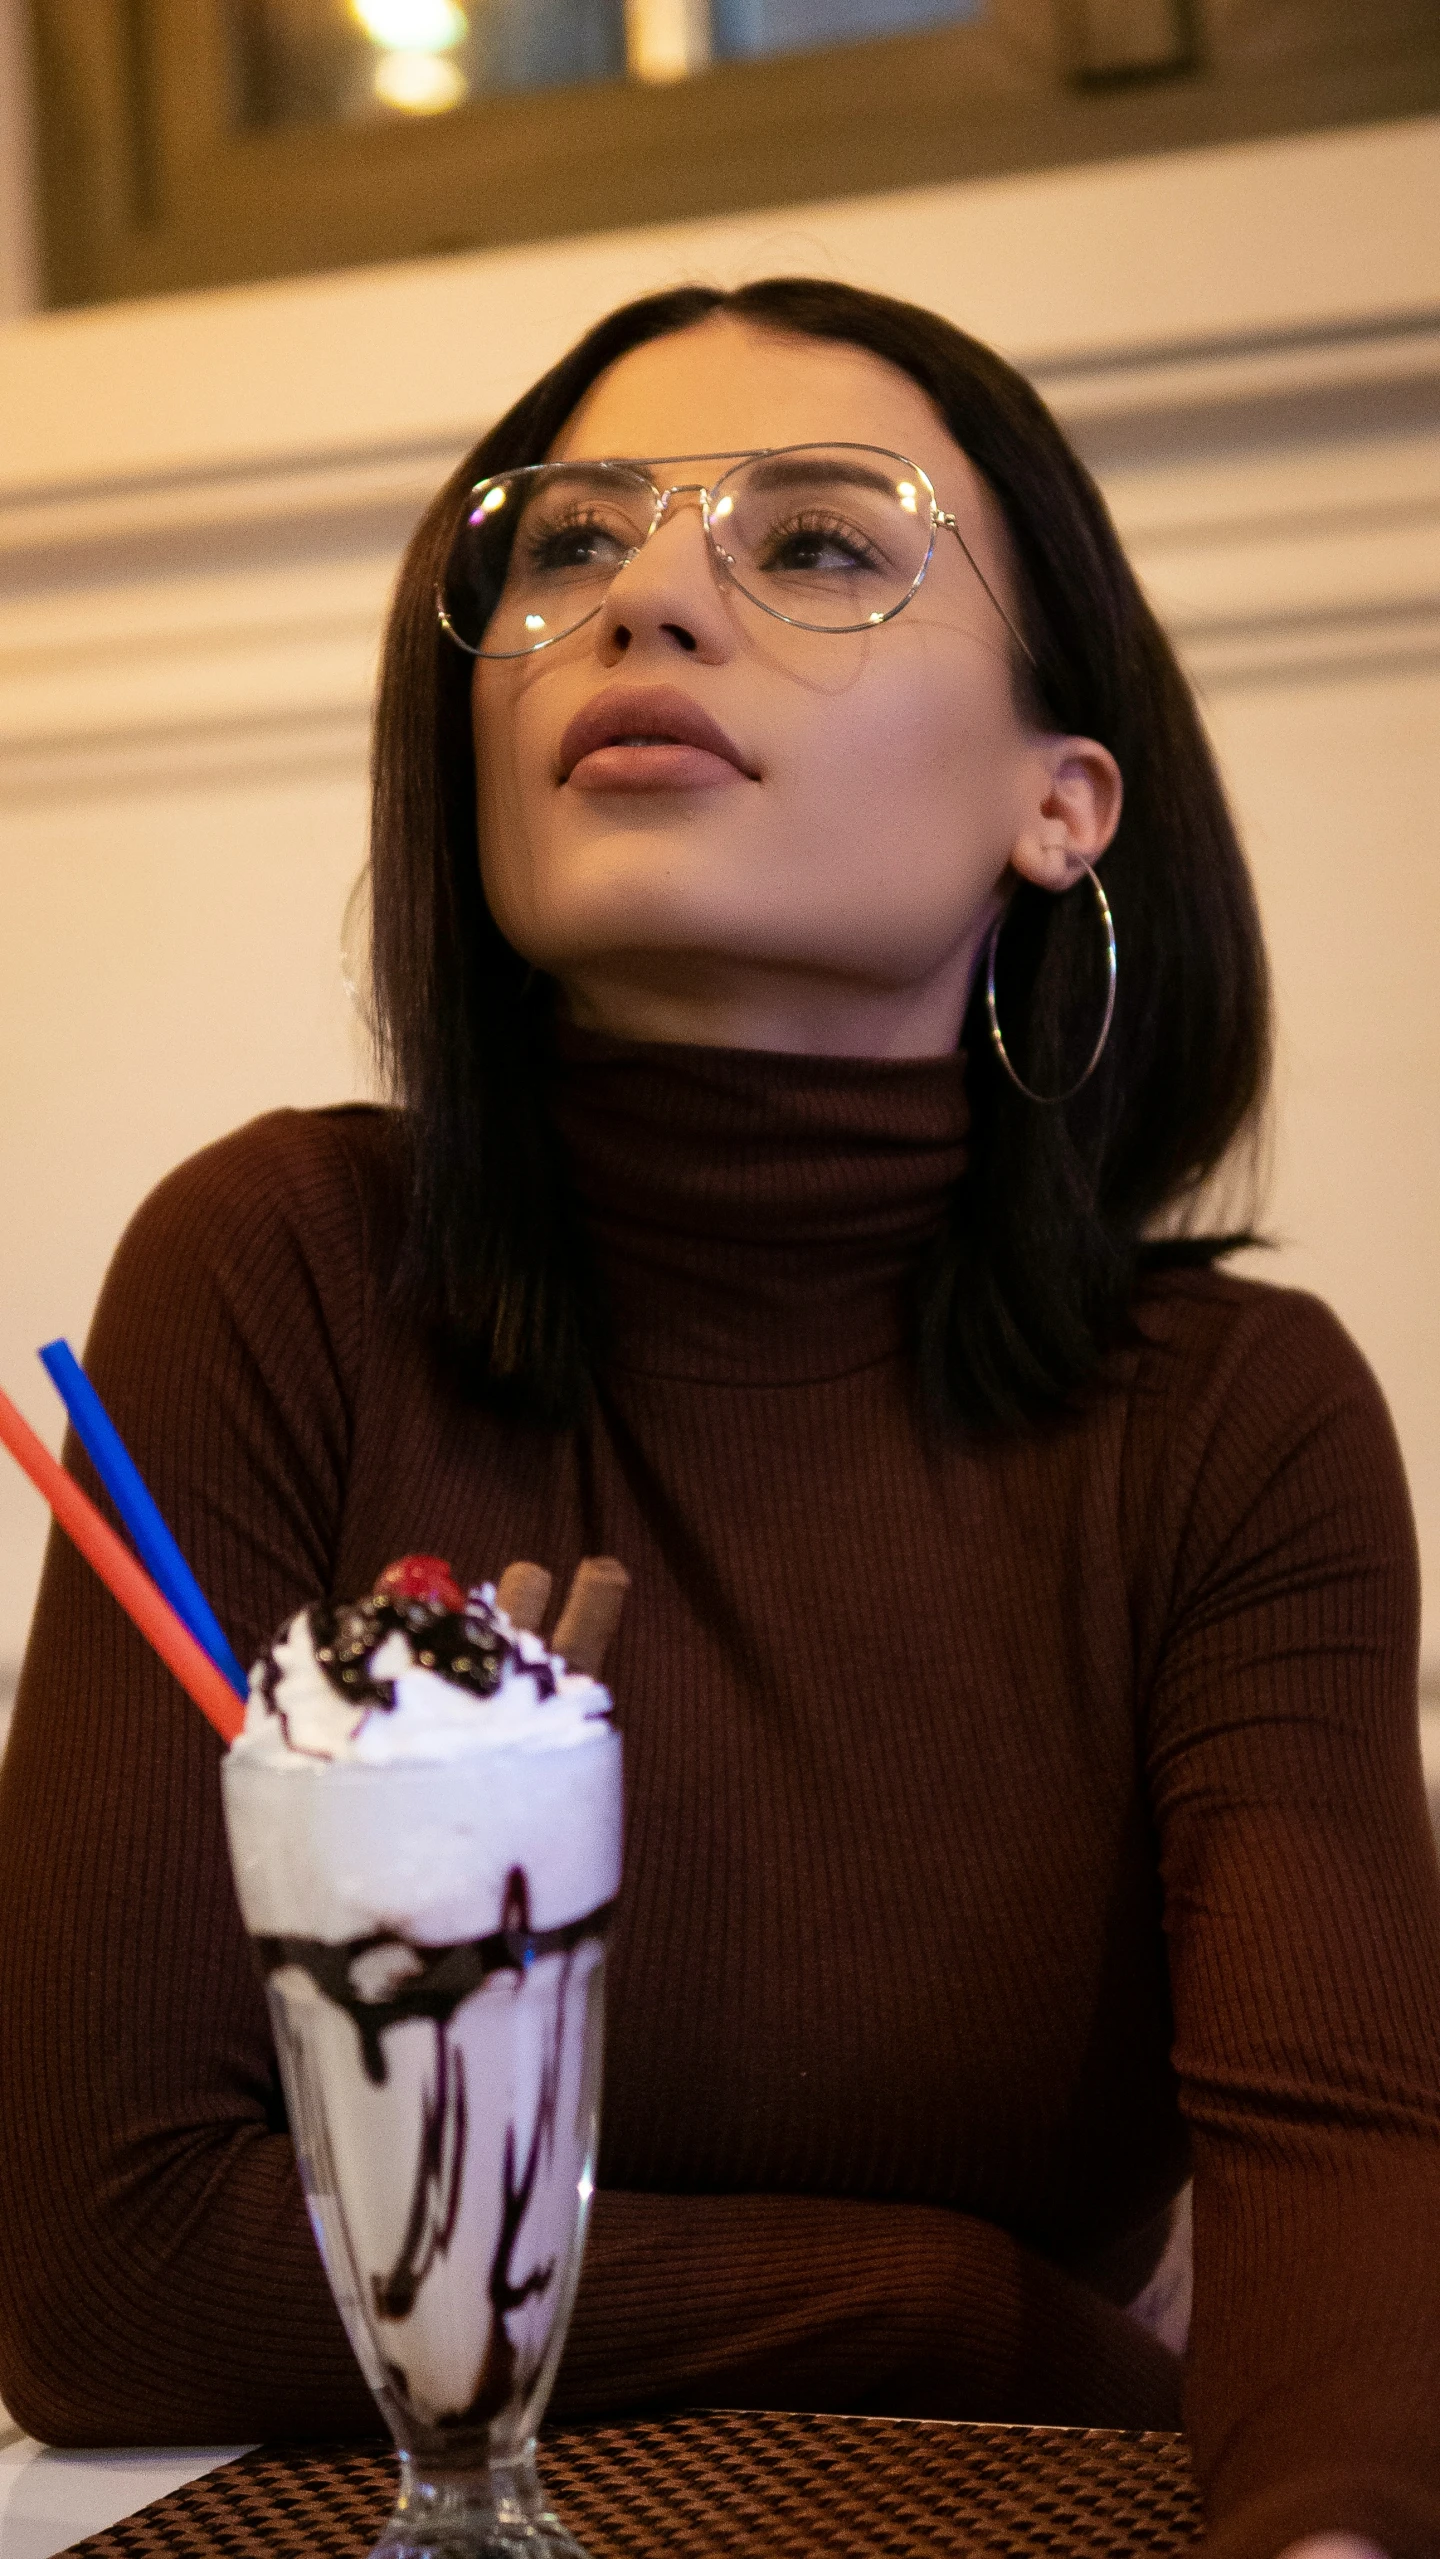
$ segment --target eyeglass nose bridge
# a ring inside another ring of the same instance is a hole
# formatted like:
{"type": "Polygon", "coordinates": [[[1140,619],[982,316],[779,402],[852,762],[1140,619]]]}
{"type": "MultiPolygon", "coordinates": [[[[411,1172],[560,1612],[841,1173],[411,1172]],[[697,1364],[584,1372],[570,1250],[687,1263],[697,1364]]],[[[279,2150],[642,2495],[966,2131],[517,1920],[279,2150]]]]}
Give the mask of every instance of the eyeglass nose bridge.
{"type": "MultiPolygon", "coordinates": [[[[728,555],[718,551],[710,526],[709,513],[710,488],[704,483],[672,483],[662,489],[652,480],[649,484],[654,492],[655,504],[650,524],[640,542],[631,550],[626,551],[613,573],[609,582],[612,587],[619,576],[639,557],[640,553],[667,520],[672,500],[679,496],[695,494],[700,502],[699,510],[702,526],[712,552],[716,554],[722,567],[729,567],[728,555]]],[[[604,609],[603,602],[596,605],[585,618],[588,622],[604,609]]]]}
{"type": "MultiPolygon", "coordinates": [[[[627,552],[615,572],[616,576],[634,560],[667,520],[673,500],[679,496],[694,495],[698,497],[701,523],[713,550],[715,546],[709,518],[710,488],[704,483],[672,483],[662,489],[651,480],[655,498],[655,506],[651,521],[641,542],[634,550],[627,552]]],[[[723,564],[728,555],[720,554],[723,564]]]]}
{"type": "Polygon", "coordinates": [[[707,485],[698,483],[673,483],[662,489],[656,489],[656,508],[650,531],[654,532],[665,521],[673,500],[679,496],[693,494],[699,498],[702,521],[708,521],[708,513],[710,492],[707,485]]]}

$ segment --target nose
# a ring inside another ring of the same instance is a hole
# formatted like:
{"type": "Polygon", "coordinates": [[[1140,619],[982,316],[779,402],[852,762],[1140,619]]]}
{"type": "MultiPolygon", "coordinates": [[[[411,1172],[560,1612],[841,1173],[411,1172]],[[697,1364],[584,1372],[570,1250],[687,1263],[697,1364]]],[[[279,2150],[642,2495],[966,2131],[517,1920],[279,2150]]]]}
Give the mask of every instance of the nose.
{"type": "Polygon", "coordinates": [[[704,531],[699,487],[684,486],[666,490],[657,522],[648,538],[613,579],[600,613],[598,651],[608,665],[634,653],[698,655],[711,663],[729,655],[734,645],[734,634],[719,576],[704,531]]]}

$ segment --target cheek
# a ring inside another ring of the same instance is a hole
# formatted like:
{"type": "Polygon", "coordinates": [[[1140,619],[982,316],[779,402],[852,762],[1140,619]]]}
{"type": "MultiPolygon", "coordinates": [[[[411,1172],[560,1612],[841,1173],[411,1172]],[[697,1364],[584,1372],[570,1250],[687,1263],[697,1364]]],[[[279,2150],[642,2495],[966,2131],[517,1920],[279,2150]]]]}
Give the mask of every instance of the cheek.
{"type": "Polygon", "coordinates": [[[1008,698],[1008,674],[966,667],[939,670],[924,652],[902,653],[889,632],[890,656],[866,670],[867,678],[809,722],[787,778],[805,834],[822,827],[834,851],[873,861],[877,841],[905,851],[910,873],[932,852],[952,879],[968,853],[983,866],[1002,867],[1016,823],[1023,743],[1008,698]]]}

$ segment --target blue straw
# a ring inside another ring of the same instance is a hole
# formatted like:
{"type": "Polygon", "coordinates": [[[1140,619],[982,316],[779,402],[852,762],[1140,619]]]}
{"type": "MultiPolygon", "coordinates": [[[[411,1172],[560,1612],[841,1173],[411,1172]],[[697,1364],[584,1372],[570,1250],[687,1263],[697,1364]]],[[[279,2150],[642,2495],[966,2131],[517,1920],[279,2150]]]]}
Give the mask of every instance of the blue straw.
{"type": "Polygon", "coordinates": [[[101,1400],[63,1337],[43,1347],[38,1354],[64,1403],[77,1434],[88,1453],[148,1573],[199,1644],[242,1699],[247,1693],[247,1683],[232,1649],[101,1400]]]}

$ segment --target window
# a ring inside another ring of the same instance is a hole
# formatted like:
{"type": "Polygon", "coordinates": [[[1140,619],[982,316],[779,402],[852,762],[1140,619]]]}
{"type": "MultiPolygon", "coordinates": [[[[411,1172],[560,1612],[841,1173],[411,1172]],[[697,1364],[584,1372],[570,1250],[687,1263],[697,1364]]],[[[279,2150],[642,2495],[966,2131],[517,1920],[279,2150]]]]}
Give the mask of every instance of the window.
{"type": "Polygon", "coordinates": [[[515,242],[1425,112],[1440,108],[1440,33],[1432,0],[1308,0],[1281,8],[1273,0],[32,0],[49,300],[64,304],[515,242]]]}
{"type": "Polygon", "coordinates": [[[227,0],[234,120],[249,129],[287,123],[372,121],[384,117],[448,112],[488,96],[629,78],[655,85],[693,76],[719,62],[801,52],[975,19],[982,0],[467,0],[260,0],[227,0]]]}

